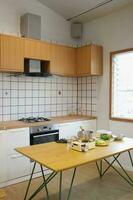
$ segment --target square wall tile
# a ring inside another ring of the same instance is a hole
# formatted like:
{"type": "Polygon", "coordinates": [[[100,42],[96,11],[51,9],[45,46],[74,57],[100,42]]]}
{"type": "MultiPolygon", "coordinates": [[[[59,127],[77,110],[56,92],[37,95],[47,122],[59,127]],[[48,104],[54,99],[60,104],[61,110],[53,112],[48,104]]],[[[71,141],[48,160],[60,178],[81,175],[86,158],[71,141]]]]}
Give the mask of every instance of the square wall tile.
{"type": "Polygon", "coordinates": [[[5,98],[4,96],[3,101],[3,106],[9,106],[10,108],[10,102],[11,104],[10,98],[5,98]]]}
{"type": "Polygon", "coordinates": [[[3,106],[3,113],[2,111],[3,115],[10,115],[10,106],[3,106]]]}

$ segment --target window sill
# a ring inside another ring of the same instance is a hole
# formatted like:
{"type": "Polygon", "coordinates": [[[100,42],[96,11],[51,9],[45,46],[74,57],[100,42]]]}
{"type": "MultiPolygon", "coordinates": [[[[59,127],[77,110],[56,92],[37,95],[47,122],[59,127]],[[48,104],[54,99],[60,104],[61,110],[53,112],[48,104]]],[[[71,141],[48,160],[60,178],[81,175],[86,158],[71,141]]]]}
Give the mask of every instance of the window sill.
{"type": "Polygon", "coordinates": [[[110,117],[110,120],[115,121],[126,122],[133,123],[133,119],[120,118],[114,117],[110,117]]]}

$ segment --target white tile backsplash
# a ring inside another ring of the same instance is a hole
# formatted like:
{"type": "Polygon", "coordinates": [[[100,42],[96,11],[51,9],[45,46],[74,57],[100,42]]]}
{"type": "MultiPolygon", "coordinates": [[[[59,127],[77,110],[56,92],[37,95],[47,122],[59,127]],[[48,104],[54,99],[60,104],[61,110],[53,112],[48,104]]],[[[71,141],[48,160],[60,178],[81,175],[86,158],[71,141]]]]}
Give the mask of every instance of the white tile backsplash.
{"type": "MultiPolygon", "coordinates": [[[[17,90],[19,86],[18,83],[19,82],[11,82],[11,90],[14,90],[12,89],[17,90]]],[[[6,81],[5,83],[7,83],[6,81]]],[[[9,81],[9,83],[10,83],[10,82],[9,81]]],[[[10,88],[9,87],[9,89],[10,89],[10,88]]]]}
{"type": "MultiPolygon", "coordinates": [[[[18,104],[18,100],[20,99],[16,98],[12,98],[11,96],[11,108],[13,106],[17,106],[18,104]]],[[[24,98],[24,100],[25,100],[25,99],[24,98]]]]}
{"type": "Polygon", "coordinates": [[[1,106],[0,108],[0,115],[2,116],[3,111],[1,106]]]}
{"type": "MultiPolygon", "coordinates": [[[[18,102],[19,100],[18,104],[21,105],[25,105],[26,104],[25,99],[26,98],[19,98],[18,102]]],[[[16,105],[17,105],[17,104],[16,103],[16,105]]]]}
{"type": "MultiPolygon", "coordinates": [[[[26,86],[26,83],[24,82],[19,82],[18,85],[19,90],[25,90],[26,86]]],[[[33,88],[34,88],[34,87],[33,86],[33,88]]]]}
{"type": "Polygon", "coordinates": [[[96,116],[97,109],[96,104],[97,106],[97,77],[80,77],[82,78],[78,78],[78,99],[77,97],[78,103],[78,113],[81,114],[89,115],[93,115],[95,114],[96,116]]]}
{"type": "Polygon", "coordinates": [[[4,96],[3,101],[3,107],[6,106],[10,106],[10,102],[11,104],[10,99],[11,98],[5,98],[4,96]]]}
{"type": "Polygon", "coordinates": [[[1,93],[3,97],[8,98],[10,98],[10,94],[11,94],[9,89],[3,89],[2,93],[1,93]]]}
{"type": "Polygon", "coordinates": [[[53,105],[54,104],[55,105],[57,101],[56,102],[56,97],[52,97],[51,100],[51,104],[53,105]]]}
{"type": "Polygon", "coordinates": [[[4,90],[9,89],[10,89],[10,82],[3,82],[3,89],[6,89],[4,90]]]}
{"type": "Polygon", "coordinates": [[[2,112],[3,110],[3,115],[10,115],[10,106],[3,106],[2,112]]]}
{"type": "Polygon", "coordinates": [[[11,115],[14,114],[16,114],[17,116],[18,110],[18,106],[11,106],[11,115]]]}
{"type": "Polygon", "coordinates": [[[27,77],[23,75],[21,76],[14,77],[14,75],[9,73],[0,73],[0,121],[12,120],[16,120],[23,117],[36,116],[40,116],[42,115],[48,117],[66,115],[70,113],[87,114],[91,115],[94,114],[96,115],[97,105],[97,77],[92,77],[70,78],[57,76],[45,77],[27,77]]]}
{"type": "MultiPolygon", "coordinates": [[[[25,98],[25,105],[29,105],[33,104],[32,99],[33,98],[25,98]]],[[[24,98],[23,97],[23,99],[24,99],[24,98]]]]}

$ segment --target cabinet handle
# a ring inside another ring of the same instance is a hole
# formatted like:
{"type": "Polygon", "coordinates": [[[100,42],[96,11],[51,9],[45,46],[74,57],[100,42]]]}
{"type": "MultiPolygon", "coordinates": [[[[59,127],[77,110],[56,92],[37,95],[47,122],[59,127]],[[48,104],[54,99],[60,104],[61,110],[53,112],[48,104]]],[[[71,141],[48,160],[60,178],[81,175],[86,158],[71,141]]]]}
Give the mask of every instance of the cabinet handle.
{"type": "Polygon", "coordinates": [[[13,155],[11,156],[10,157],[10,158],[15,159],[15,158],[24,157],[21,155],[13,155]]]}
{"type": "Polygon", "coordinates": [[[18,133],[19,134],[21,132],[27,132],[25,131],[29,132],[30,131],[26,128],[21,128],[19,129],[20,128],[17,129],[7,130],[7,132],[12,133],[18,133]]]}
{"type": "Polygon", "coordinates": [[[39,138],[48,136],[59,135],[59,133],[57,132],[53,133],[45,134],[32,136],[35,138],[39,138]]]}

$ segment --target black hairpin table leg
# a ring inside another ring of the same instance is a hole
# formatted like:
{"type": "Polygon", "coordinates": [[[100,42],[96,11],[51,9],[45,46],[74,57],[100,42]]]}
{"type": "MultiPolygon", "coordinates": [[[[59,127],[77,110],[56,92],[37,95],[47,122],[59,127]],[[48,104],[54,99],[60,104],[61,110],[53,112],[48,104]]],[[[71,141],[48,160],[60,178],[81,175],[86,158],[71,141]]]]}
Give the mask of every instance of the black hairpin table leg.
{"type": "Polygon", "coordinates": [[[36,166],[36,162],[35,161],[32,171],[29,182],[27,188],[26,193],[24,199],[25,200],[26,200],[30,186],[34,172],[36,166]]]}
{"type": "MultiPolygon", "coordinates": [[[[70,198],[72,188],[75,176],[76,170],[76,168],[74,168],[74,172],[73,173],[71,182],[70,187],[68,193],[67,200],[71,199],[70,198]]],[[[59,200],[62,200],[62,177],[63,173],[61,170],[60,174],[60,178],[59,191],[59,200]]]]}
{"type": "Polygon", "coordinates": [[[128,150],[129,157],[133,168],[133,160],[131,154],[130,150],[129,152],[128,150]]]}
{"type": "MultiPolygon", "coordinates": [[[[105,173],[110,169],[108,168],[113,168],[120,176],[132,186],[133,186],[133,180],[124,168],[118,159],[121,154],[121,153],[118,154],[113,156],[113,160],[114,161],[110,162],[105,158],[103,159],[108,165],[104,171],[103,170],[101,163],[101,160],[100,163],[100,167],[98,164],[98,160],[96,163],[97,168],[100,176],[100,179],[104,174],[105,176],[105,173]],[[113,166],[114,162],[117,162],[120,168],[123,172],[123,173],[120,172],[117,168],[113,166]],[[125,175],[123,175],[124,172],[125,175]]],[[[132,165],[133,167],[133,161],[130,151],[128,151],[129,157],[132,165]]]]}

